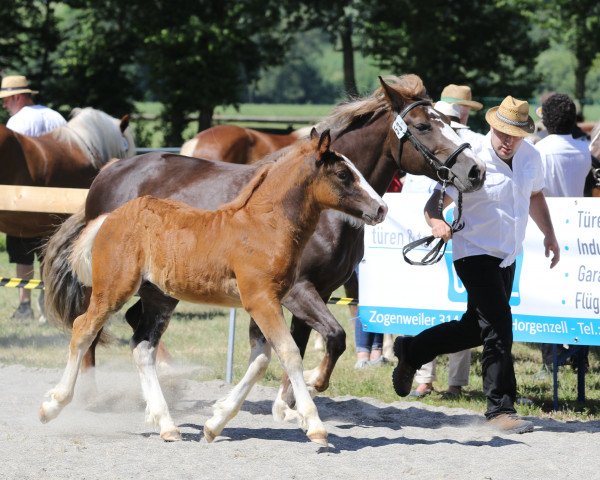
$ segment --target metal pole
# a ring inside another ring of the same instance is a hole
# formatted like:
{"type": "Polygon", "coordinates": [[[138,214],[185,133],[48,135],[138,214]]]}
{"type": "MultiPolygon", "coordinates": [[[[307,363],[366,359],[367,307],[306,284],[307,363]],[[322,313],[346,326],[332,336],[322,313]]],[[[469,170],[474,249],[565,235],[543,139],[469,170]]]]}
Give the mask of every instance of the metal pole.
{"type": "Polygon", "coordinates": [[[235,335],[236,313],[236,309],[231,307],[230,311],[229,330],[228,341],[227,364],[226,378],[226,382],[230,384],[232,383],[233,371],[233,365],[234,345],[235,335]]]}

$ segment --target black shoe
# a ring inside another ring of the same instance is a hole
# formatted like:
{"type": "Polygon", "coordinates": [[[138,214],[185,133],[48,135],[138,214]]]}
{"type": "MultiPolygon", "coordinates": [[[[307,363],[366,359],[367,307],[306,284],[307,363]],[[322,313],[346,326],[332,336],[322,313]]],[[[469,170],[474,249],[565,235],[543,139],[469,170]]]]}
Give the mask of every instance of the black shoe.
{"type": "Polygon", "coordinates": [[[395,339],[394,346],[394,353],[398,360],[398,364],[394,369],[392,375],[392,381],[395,392],[401,397],[405,397],[410,394],[413,381],[416,370],[405,360],[407,351],[411,338],[399,336],[395,339]]]}
{"type": "Polygon", "coordinates": [[[18,307],[12,315],[10,319],[19,320],[33,320],[34,316],[33,310],[32,310],[30,301],[26,301],[20,303],[18,307]]]}

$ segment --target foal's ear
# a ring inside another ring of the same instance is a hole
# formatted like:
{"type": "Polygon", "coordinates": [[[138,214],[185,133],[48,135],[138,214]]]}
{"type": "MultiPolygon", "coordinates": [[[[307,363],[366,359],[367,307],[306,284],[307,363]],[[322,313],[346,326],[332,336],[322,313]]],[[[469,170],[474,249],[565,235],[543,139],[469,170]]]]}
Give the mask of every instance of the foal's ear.
{"type": "Polygon", "coordinates": [[[405,102],[403,98],[396,90],[392,88],[385,82],[381,76],[378,76],[381,86],[383,92],[388,102],[392,106],[392,111],[396,112],[400,112],[404,106],[405,102]]]}
{"type": "Polygon", "coordinates": [[[318,144],[317,149],[318,153],[322,156],[323,155],[330,150],[331,140],[330,131],[331,130],[327,129],[321,134],[318,144]]]}
{"type": "Polygon", "coordinates": [[[313,140],[319,137],[318,131],[317,131],[315,127],[312,127],[311,131],[310,132],[309,138],[312,140],[313,140]]]}

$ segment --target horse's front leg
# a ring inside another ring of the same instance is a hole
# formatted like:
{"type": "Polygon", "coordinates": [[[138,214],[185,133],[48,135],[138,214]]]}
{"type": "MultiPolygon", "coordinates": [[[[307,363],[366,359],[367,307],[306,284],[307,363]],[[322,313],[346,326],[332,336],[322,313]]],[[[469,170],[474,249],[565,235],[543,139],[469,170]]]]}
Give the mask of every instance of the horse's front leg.
{"type": "Polygon", "coordinates": [[[255,301],[248,299],[244,302],[245,306],[278,356],[291,384],[296,401],[297,411],[300,417],[301,427],[305,429],[310,440],[323,445],[327,445],[327,433],[319,417],[315,404],[304,380],[302,359],[300,352],[287,327],[281,307],[275,299],[270,302],[265,300],[265,295],[259,295],[255,301]]]}
{"type": "Polygon", "coordinates": [[[220,435],[227,422],[237,414],[243,402],[254,384],[264,376],[271,359],[271,347],[267,342],[257,325],[251,320],[249,329],[251,349],[248,368],[243,378],[230,392],[225,398],[219,400],[213,407],[213,416],[205,422],[203,431],[205,439],[209,442],[212,442],[216,436],[220,435]]]}
{"type": "MultiPolygon", "coordinates": [[[[304,353],[311,327],[322,335],[325,340],[326,346],[325,354],[317,368],[304,372],[304,378],[310,390],[321,392],[328,388],[331,375],[337,361],[346,348],[346,333],[334,317],[321,297],[309,281],[296,283],[284,298],[282,303],[293,314],[292,323],[292,335],[302,355],[304,353]]],[[[275,418],[282,419],[287,408],[293,408],[295,403],[289,380],[284,373],[277,398],[274,404],[273,411],[275,418]]]]}
{"type": "Polygon", "coordinates": [[[95,354],[97,346],[101,337],[101,329],[97,336],[95,337],[90,346],[84,353],[80,367],[81,378],[81,382],[80,386],[83,397],[86,403],[90,403],[98,396],[98,392],[95,375],[96,358],[95,354]]]}

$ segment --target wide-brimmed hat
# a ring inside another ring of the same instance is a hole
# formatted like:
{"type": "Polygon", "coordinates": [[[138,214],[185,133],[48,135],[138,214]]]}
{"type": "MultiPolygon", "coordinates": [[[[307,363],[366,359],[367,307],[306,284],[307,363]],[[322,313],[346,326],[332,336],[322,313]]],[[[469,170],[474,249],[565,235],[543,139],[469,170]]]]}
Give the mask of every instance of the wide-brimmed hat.
{"type": "Polygon", "coordinates": [[[472,94],[469,86],[463,85],[450,84],[443,89],[440,100],[450,103],[466,106],[478,111],[483,108],[483,104],[472,100],[472,94]]]}
{"type": "Polygon", "coordinates": [[[500,105],[489,109],[486,113],[485,118],[489,125],[495,129],[512,136],[526,137],[533,133],[535,129],[534,122],[529,113],[529,106],[528,102],[514,98],[511,96],[507,96],[500,105]]]}
{"type": "Polygon", "coordinates": [[[18,75],[14,75],[12,76],[5,76],[2,80],[0,88],[0,98],[8,97],[14,95],[25,93],[36,94],[40,92],[29,89],[29,83],[26,77],[18,75]]]}
{"type": "Polygon", "coordinates": [[[439,101],[435,103],[433,108],[437,111],[449,117],[451,121],[450,126],[456,129],[465,128],[469,128],[469,127],[454,120],[454,118],[459,119],[460,117],[460,112],[458,106],[444,101],[439,101]]]}

